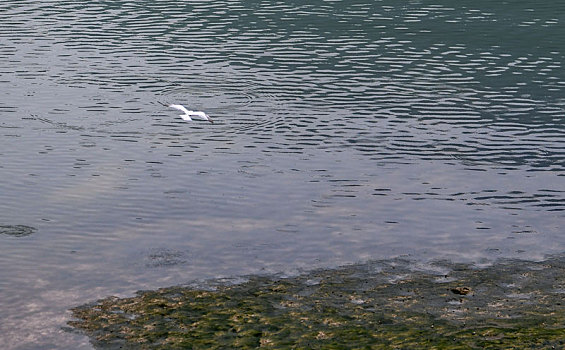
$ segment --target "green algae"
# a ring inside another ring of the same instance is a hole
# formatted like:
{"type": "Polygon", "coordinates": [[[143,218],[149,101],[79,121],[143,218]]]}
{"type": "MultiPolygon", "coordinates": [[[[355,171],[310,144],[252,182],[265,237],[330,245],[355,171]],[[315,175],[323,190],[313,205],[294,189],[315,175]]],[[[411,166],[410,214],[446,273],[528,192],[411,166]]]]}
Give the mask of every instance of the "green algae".
{"type": "Polygon", "coordinates": [[[246,282],[234,285],[215,283],[212,288],[171,287],[153,291],[139,292],[137,296],[123,299],[111,297],[72,310],[75,318],[69,324],[89,335],[97,348],[178,349],[273,348],[279,349],[565,349],[565,258],[555,257],[542,262],[504,261],[480,270],[469,265],[437,262],[426,271],[415,270],[409,261],[397,260],[373,262],[328,270],[319,270],[295,277],[251,276],[246,282]]]}

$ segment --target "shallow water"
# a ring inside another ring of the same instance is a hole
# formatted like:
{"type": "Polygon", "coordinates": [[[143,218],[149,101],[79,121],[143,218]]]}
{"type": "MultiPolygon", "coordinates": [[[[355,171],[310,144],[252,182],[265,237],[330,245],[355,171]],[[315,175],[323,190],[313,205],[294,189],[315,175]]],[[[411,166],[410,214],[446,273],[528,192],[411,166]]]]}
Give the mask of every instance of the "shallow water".
{"type": "Polygon", "coordinates": [[[535,259],[564,250],[565,168],[565,90],[563,5],[547,5],[532,1],[511,1],[501,5],[485,1],[317,1],[313,2],[175,1],[66,1],[6,0],[0,4],[0,276],[0,342],[8,349],[89,348],[86,338],[61,330],[69,316],[68,308],[109,294],[128,295],[139,289],[162,287],[196,279],[257,273],[284,272],[399,256],[422,260],[445,258],[482,264],[502,256],[535,259]],[[215,123],[181,121],[177,112],[162,105],[177,102],[212,115],[215,123]]]}

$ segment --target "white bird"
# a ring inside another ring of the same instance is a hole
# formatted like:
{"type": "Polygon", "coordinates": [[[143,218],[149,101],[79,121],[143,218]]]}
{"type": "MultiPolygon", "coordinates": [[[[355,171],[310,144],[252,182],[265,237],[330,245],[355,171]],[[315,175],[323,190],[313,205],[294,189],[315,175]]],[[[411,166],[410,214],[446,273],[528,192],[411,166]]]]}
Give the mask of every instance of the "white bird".
{"type": "Polygon", "coordinates": [[[201,119],[206,120],[212,123],[213,123],[212,119],[205,113],[201,111],[192,111],[187,109],[183,106],[178,104],[172,104],[168,107],[174,108],[183,112],[185,113],[179,116],[183,119],[183,120],[190,121],[193,119],[190,117],[198,117],[201,119]]]}

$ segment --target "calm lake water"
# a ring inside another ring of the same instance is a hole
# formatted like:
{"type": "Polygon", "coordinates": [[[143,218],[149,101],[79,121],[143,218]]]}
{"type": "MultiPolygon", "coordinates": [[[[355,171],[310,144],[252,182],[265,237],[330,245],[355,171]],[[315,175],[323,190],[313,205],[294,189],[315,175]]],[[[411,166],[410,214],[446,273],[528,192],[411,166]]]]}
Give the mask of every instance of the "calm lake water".
{"type": "Polygon", "coordinates": [[[247,1],[3,0],[0,5],[0,343],[3,349],[90,349],[87,338],[64,330],[69,308],[108,295],[130,295],[137,290],[162,287],[202,279],[260,273],[295,273],[306,269],[401,256],[423,263],[435,258],[484,264],[502,257],[534,259],[565,251],[565,24],[565,3],[516,0],[505,2],[459,0],[247,1]],[[175,102],[209,113],[216,123],[184,122],[167,105],[175,102]]]}

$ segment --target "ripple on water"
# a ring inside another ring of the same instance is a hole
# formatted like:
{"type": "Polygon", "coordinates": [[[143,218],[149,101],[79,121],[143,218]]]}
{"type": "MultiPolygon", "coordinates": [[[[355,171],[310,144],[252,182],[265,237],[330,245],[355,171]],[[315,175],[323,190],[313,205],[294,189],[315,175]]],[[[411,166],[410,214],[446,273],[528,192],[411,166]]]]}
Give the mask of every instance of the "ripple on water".
{"type": "MultiPolygon", "coordinates": [[[[185,125],[155,103],[182,103],[218,116],[219,122],[209,139],[220,140],[243,134],[252,137],[244,141],[245,147],[258,148],[267,153],[288,152],[300,153],[309,148],[339,149],[345,147],[374,156],[448,160],[457,159],[516,168],[525,165],[537,170],[563,169],[562,145],[558,140],[563,134],[561,115],[565,113],[560,94],[564,82],[560,52],[550,48],[557,20],[546,7],[533,12],[524,4],[506,10],[528,28],[521,37],[522,42],[536,41],[540,49],[533,52],[509,33],[520,28],[515,22],[499,19],[499,6],[486,3],[474,4],[462,10],[442,5],[407,4],[400,6],[390,1],[368,3],[359,1],[343,4],[324,1],[306,4],[244,4],[234,1],[212,3],[199,1],[180,4],[170,1],[147,4],[116,4],[107,2],[87,6],[75,0],[55,8],[28,1],[26,8],[6,7],[9,17],[6,25],[28,35],[33,42],[43,32],[41,50],[28,50],[22,59],[9,62],[16,75],[31,80],[41,76],[54,83],[85,89],[90,97],[92,88],[129,95],[126,100],[87,100],[77,109],[55,111],[56,107],[38,119],[64,129],[89,126],[103,133],[112,133],[122,123],[123,129],[111,138],[136,142],[139,138],[122,132],[130,128],[149,133],[176,133],[185,125]],[[506,127],[509,123],[532,130],[527,139],[506,127]],[[556,138],[547,139],[545,126],[554,123],[556,138]],[[32,61],[33,71],[19,72],[15,67],[32,61]],[[83,113],[83,122],[75,126],[70,118],[83,113]],[[540,32],[552,35],[538,38],[540,32]],[[450,31],[461,35],[447,36],[450,31]]],[[[191,134],[207,133],[211,130],[195,124],[191,134]]],[[[8,48],[18,43],[19,38],[8,36],[8,48]]],[[[14,56],[16,51],[7,50],[5,55],[14,56]]]]}
{"type": "Polygon", "coordinates": [[[272,124],[276,124],[278,119],[283,118],[278,115],[283,113],[283,102],[278,100],[277,96],[267,91],[259,84],[252,84],[243,79],[238,80],[228,79],[218,80],[202,78],[187,83],[183,86],[174,83],[170,88],[164,89],[160,92],[156,102],[165,106],[174,103],[184,104],[188,109],[202,110],[214,117],[218,124],[223,125],[221,129],[223,133],[232,134],[245,133],[272,124]]]}
{"type": "Polygon", "coordinates": [[[0,225],[0,235],[3,235],[17,237],[21,237],[30,235],[36,232],[38,230],[35,228],[30,226],[22,225],[0,225]]]}

